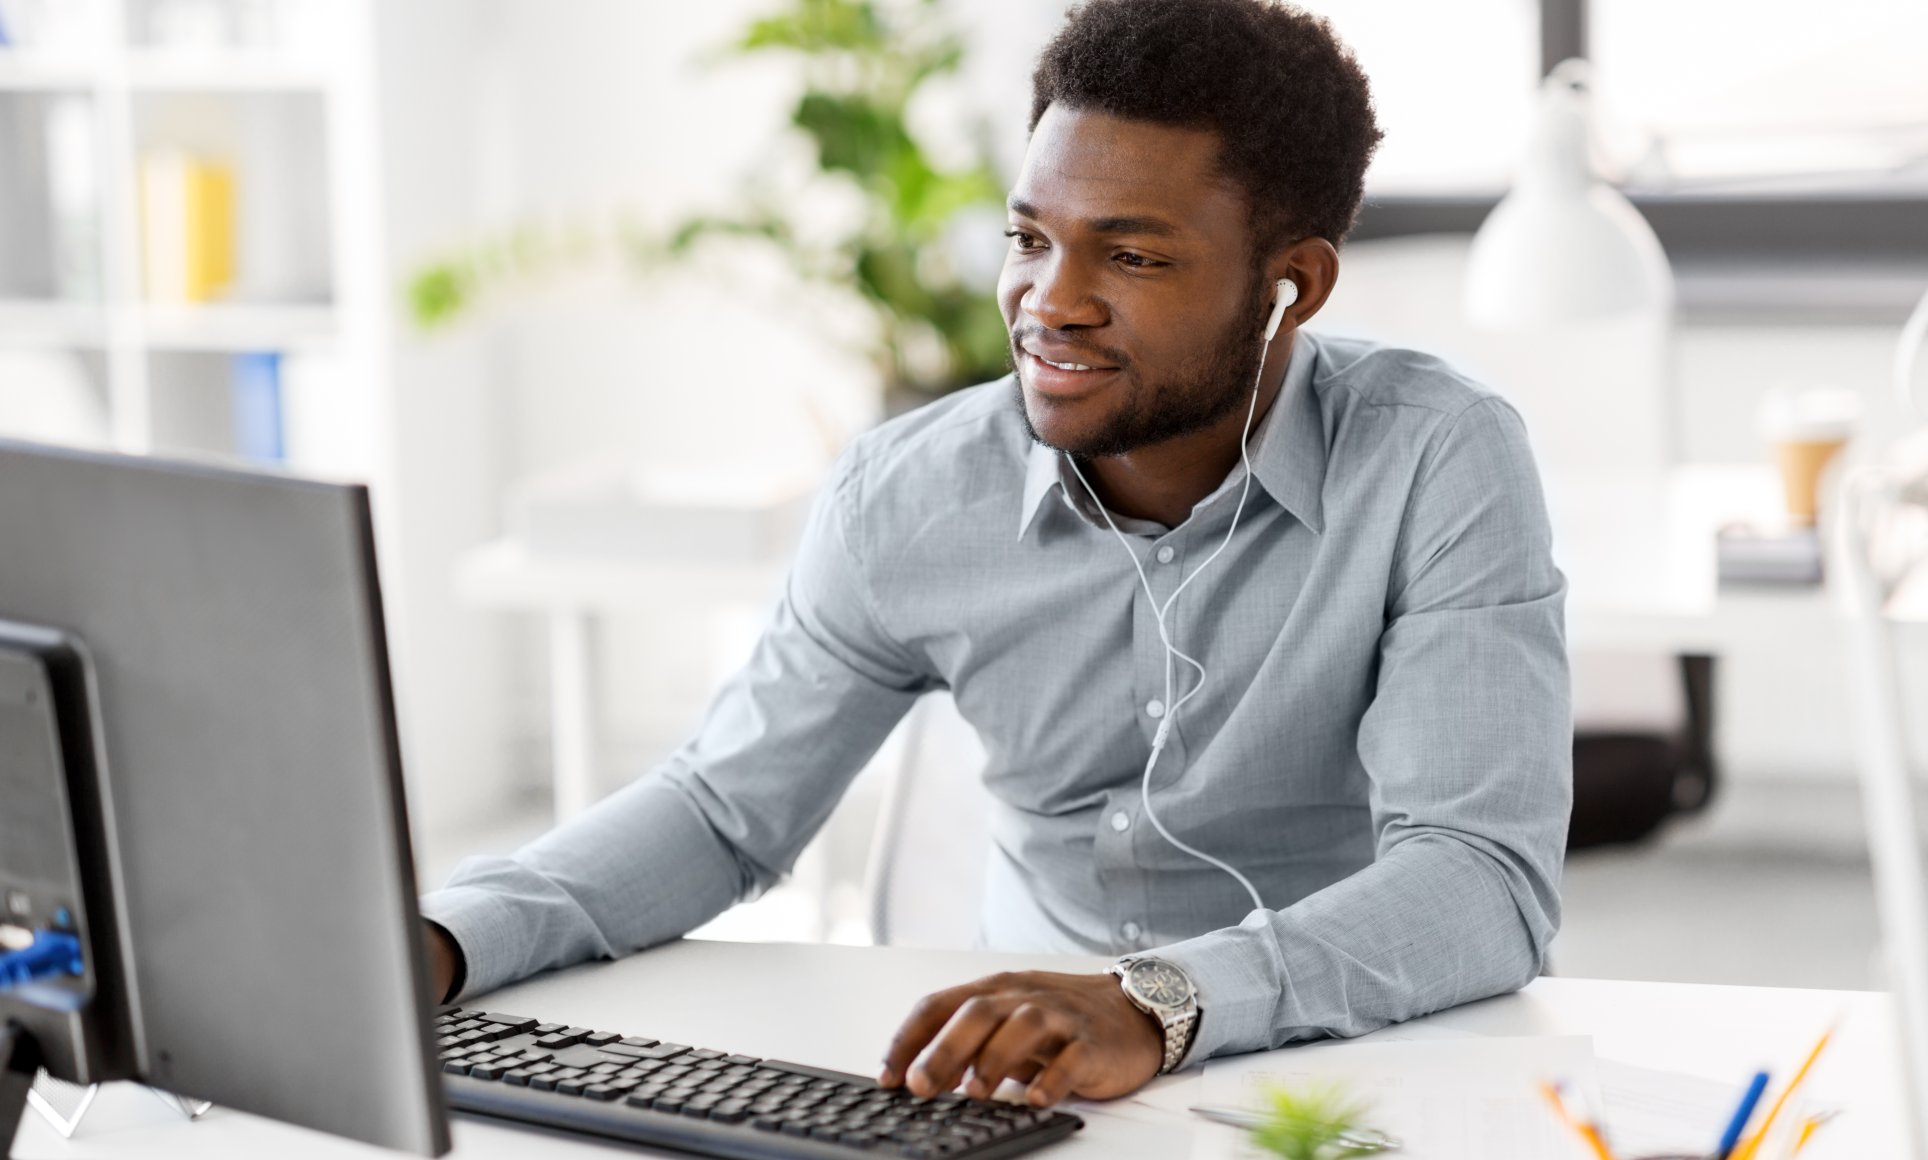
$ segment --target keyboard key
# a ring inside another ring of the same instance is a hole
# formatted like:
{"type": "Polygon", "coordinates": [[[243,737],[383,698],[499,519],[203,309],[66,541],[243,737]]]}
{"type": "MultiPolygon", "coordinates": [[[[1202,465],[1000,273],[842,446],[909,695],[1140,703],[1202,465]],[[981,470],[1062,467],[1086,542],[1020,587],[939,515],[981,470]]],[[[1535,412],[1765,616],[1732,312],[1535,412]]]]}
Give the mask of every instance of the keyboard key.
{"type": "Polygon", "coordinates": [[[753,1116],[750,1122],[754,1128],[758,1130],[775,1132],[781,1130],[784,1123],[784,1118],[776,1115],[763,1114],[753,1116]]]}
{"type": "Polygon", "coordinates": [[[713,1049],[701,1048],[693,1048],[688,1053],[695,1058],[702,1059],[722,1059],[725,1053],[713,1049]]]}
{"type": "Polygon", "coordinates": [[[666,1093],[653,1099],[650,1104],[656,1110],[674,1113],[681,1111],[685,1102],[683,1097],[673,1095],[666,1093]]]}
{"type": "Polygon", "coordinates": [[[488,1080],[495,1080],[500,1078],[510,1069],[500,1064],[491,1064],[473,1065],[467,1073],[474,1078],[488,1080]]]}
{"type": "Polygon", "coordinates": [[[531,1030],[539,1025],[536,1019],[513,1015],[497,1013],[483,1013],[475,1017],[489,1023],[510,1026],[519,1031],[531,1030]]]}
{"type": "Polygon", "coordinates": [[[542,1036],[536,1040],[536,1046],[548,1049],[558,1049],[570,1047],[581,1041],[582,1036],[565,1030],[542,1036]]]}
{"type": "Polygon", "coordinates": [[[623,1094],[619,1089],[607,1084],[594,1084],[584,1088],[582,1094],[587,1098],[605,1102],[617,1099],[623,1094]]]}
{"type": "Polygon", "coordinates": [[[580,1040],[586,1044],[599,1047],[615,1042],[620,1038],[616,1033],[598,1031],[585,1036],[580,1040]]]}
{"type": "Polygon", "coordinates": [[[572,1096],[580,1096],[587,1086],[592,1086],[591,1082],[583,1078],[575,1078],[558,1082],[555,1089],[559,1093],[572,1096]]]}
{"type": "Polygon", "coordinates": [[[653,1047],[660,1041],[652,1038],[636,1036],[622,1038],[620,1041],[623,1045],[637,1047],[653,1047]]]}
{"type": "Polygon", "coordinates": [[[529,1086],[530,1080],[534,1077],[532,1073],[524,1069],[514,1069],[503,1073],[502,1081],[509,1084],[520,1086],[529,1086]]]}
{"type": "Polygon", "coordinates": [[[749,1115],[747,1109],[725,1105],[719,1105],[710,1111],[710,1119],[719,1122],[733,1124],[743,1122],[749,1115]]]}
{"type": "Polygon", "coordinates": [[[562,1030],[564,1025],[553,1023],[541,1023],[532,1029],[531,1033],[540,1036],[548,1035],[562,1030]]]}
{"type": "Polygon", "coordinates": [[[552,1074],[534,1076],[528,1085],[535,1090],[554,1091],[559,1080],[552,1074]]]}
{"type": "Polygon", "coordinates": [[[758,1058],[737,1054],[725,1056],[725,1058],[728,1063],[739,1065],[756,1065],[762,1061],[758,1058]]]}
{"type": "Polygon", "coordinates": [[[445,1073],[458,1074],[466,1074],[469,1066],[466,1062],[458,1060],[448,1060],[443,1063],[442,1069],[445,1073]]]}

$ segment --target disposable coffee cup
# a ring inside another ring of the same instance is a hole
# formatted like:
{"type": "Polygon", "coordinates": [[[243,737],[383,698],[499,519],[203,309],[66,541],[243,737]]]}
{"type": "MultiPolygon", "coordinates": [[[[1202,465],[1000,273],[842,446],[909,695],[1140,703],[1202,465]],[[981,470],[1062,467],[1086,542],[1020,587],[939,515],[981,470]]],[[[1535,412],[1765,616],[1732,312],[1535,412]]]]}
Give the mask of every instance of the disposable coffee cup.
{"type": "Polygon", "coordinates": [[[1768,397],[1761,411],[1761,432],[1771,447],[1782,479],[1788,522],[1799,527],[1816,524],[1822,480],[1828,468],[1854,435],[1860,416],[1860,399],[1854,392],[1831,388],[1798,391],[1778,391],[1768,397]]]}

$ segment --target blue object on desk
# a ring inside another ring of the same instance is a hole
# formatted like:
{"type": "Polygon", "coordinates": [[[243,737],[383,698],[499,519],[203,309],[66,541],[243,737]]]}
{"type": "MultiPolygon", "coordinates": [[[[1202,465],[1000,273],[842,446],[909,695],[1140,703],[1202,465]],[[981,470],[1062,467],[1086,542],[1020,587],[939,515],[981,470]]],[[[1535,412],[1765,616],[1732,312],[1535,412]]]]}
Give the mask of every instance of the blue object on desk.
{"type": "Polygon", "coordinates": [[[235,356],[231,389],[231,419],[235,450],[242,456],[264,463],[282,463],[286,460],[281,375],[281,356],[279,352],[249,352],[235,356]]]}
{"type": "Polygon", "coordinates": [[[1715,1153],[1717,1160],[1727,1160],[1737,1144],[1746,1125],[1763,1094],[1769,1079],[1768,1073],[1763,1070],[1754,1076],[1722,1137],[1715,1153]]]}
{"type": "Polygon", "coordinates": [[[80,943],[76,935],[66,932],[44,929],[36,932],[34,941],[30,946],[0,955],[0,988],[9,987],[50,975],[64,973],[80,976],[84,971],[80,943]]]}

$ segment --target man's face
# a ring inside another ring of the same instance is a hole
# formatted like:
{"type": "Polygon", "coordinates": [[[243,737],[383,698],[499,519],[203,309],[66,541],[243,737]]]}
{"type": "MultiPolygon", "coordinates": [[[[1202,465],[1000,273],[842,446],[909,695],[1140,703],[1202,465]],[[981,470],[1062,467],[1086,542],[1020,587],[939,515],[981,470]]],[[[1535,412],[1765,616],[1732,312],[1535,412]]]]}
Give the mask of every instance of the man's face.
{"type": "Polygon", "coordinates": [[[1208,130],[1170,127],[1054,105],[1040,118],[1009,200],[1012,241],[1000,279],[999,301],[1011,337],[1022,408],[1033,437],[1049,446],[1084,456],[1116,455],[1203,429],[1246,400],[1258,370],[1269,288],[1253,261],[1245,200],[1216,174],[1218,138],[1208,130]],[[1059,369],[1050,363],[1081,365],[1092,369],[1059,369]]]}

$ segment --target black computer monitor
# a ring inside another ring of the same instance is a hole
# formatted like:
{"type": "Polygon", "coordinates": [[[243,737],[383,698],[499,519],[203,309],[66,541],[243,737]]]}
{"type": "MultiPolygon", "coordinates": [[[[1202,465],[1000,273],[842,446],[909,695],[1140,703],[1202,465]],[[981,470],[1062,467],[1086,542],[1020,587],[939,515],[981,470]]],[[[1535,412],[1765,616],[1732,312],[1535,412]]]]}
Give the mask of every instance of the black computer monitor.
{"type": "Polygon", "coordinates": [[[37,1064],[74,1083],[122,1079],[390,1147],[436,1156],[448,1149],[447,1120],[429,1022],[428,989],[366,489],[260,474],[0,441],[0,1028],[0,1067],[12,1059],[17,1077],[0,1081],[0,1112],[19,1094],[18,1070],[37,1064]]]}

